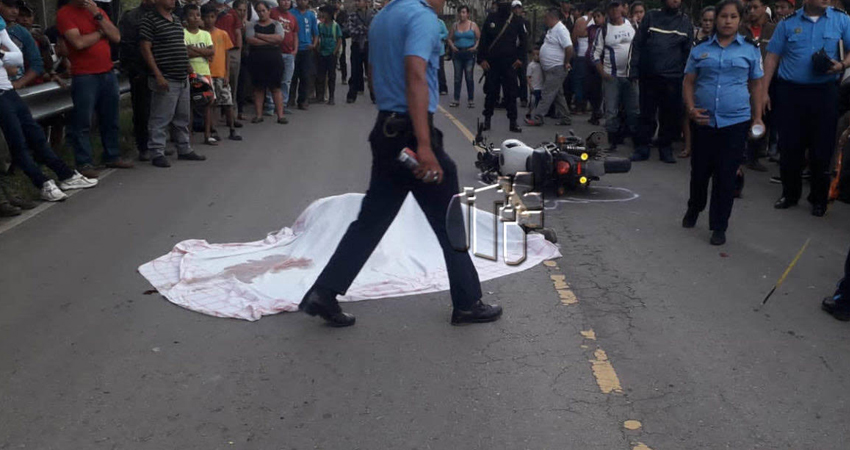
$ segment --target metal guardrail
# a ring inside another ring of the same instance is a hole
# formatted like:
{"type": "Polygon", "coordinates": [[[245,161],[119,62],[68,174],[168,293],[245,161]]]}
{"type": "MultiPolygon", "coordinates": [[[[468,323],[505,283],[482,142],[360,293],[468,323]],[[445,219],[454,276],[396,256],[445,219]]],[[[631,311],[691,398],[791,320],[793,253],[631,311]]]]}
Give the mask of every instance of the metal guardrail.
{"type": "MultiPolygon", "coordinates": [[[[33,117],[38,122],[69,111],[73,108],[73,102],[71,97],[70,84],[71,80],[67,80],[65,88],[55,82],[51,82],[21,89],[17,91],[19,95],[29,107],[33,117]]],[[[129,80],[122,74],[119,78],[119,89],[121,94],[129,93],[130,87],[129,80]]]]}

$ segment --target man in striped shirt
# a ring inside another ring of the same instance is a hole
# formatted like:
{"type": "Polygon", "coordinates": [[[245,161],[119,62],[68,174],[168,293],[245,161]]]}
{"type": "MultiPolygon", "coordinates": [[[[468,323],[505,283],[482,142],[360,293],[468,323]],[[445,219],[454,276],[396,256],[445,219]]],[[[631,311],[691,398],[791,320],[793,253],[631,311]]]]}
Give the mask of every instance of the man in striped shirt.
{"type": "Polygon", "coordinates": [[[148,85],[152,92],[150,109],[148,150],[151,154],[153,166],[165,168],[171,166],[165,155],[167,132],[171,124],[174,130],[173,138],[180,160],[203,161],[206,157],[195,153],[191,148],[189,127],[191,122],[190,90],[189,75],[192,71],[189,61],[187,48],[184,41],[184,31],[180,21],[173,14],[176,0],[155,0],[155,10],[147,13],[142,20],[139,33],[142,56],[150,71],[148,85]]]}

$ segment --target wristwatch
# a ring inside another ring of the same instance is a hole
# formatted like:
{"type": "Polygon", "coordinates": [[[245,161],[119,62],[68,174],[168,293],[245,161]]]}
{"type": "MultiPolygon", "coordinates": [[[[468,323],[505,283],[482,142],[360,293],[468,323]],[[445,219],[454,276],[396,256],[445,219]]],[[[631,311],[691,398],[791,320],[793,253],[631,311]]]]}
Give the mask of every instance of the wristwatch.
{"type": "Polygon", "coordinates": [[[94,15],[94,19],[97,21],[100,21],[104,19],[104,17],[102,13],[98,13],[94,15]]]}

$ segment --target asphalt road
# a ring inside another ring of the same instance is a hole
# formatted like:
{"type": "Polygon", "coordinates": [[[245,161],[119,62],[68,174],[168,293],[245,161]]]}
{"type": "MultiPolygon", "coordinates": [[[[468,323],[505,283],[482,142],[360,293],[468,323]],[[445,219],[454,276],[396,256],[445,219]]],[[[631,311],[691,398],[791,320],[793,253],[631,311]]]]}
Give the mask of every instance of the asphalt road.
{"type": "MultiPolygon", "coordinates": [[[[558,232],[563,259],[484,284],[485,300],[504,305],[507,314],[498,323],[460,328],[450,327],[448,293],[362,302],[345,306],[359,318],[356,327],[335,330],[297,312],[268,317],[254,323],[208,317],[179,308],[156,295],[135,269],[185,239],[202,238],[214,242],[243,242],[288,225],[316,198],[366,189],[371,158],[366,142],[375,112],[362,96],[354,106],[343,103],[346,87],[338,86],[336,107],[318,105],[292,116],[290,125],[246,124],[244,143],[197,148],[210,157],[205,163],[177,162],[167,171],[146,166],[111,174],[101,185],[0,234],[0,449],[593,449],[845,449],[850,433],[843,420],[850,412],[846,395],[850,328],[819,311],[819,300],[833,290],[850,240],[850,207],[836,203],[824,219],[813,218],[805,207],[779,212],[771,207],[780,190],[763,174],[750,174],[744,197],[736,203],[727,246],[709,247],[706,216],[693,231],[679,227],[687,198],[688,164],[666,165],[654,160],[635,165],[631,174],[608,176],[586,192],[571,194],[546,213],[546,223],[558,232]],[[792,273],[763,310],[754,310],[809,237],[812,241],[792,273]],[[563,275],[578,302],[563,302],[550,277],[563,275]],[[626,420],[638,420],[642,427],[628,431],[626,420]]],[[[459,168],[462,185],[476,186],[475,152],[457,126],[440,112],[435,119],[459,168]]],[[[521,134],[529,144],[552,138],[562,127],[548,126],[521,134]]],[[[490,136],[495,142],[512,136],[501,110],[490,136]]],[[[472,131],[478,110],[449,110],[472,131]]],[[[596,129],[577,116],[574,128],[580,135],[596,129]]]]}

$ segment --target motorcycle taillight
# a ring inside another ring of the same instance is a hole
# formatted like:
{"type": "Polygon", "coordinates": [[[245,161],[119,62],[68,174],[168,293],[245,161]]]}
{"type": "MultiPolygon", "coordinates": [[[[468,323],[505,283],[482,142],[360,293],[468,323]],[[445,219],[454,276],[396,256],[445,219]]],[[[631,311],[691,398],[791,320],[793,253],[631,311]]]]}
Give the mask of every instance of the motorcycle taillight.
{"type": "Polygon", "coordinates": [[[565,161],[558,161],[556,165],[556,172],[560,175],[565,175],[569,173],[571,168],[571,166],[569,162],[565,161]]]}

